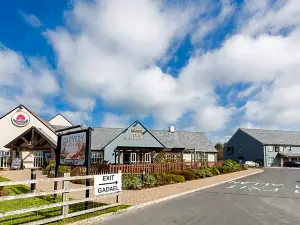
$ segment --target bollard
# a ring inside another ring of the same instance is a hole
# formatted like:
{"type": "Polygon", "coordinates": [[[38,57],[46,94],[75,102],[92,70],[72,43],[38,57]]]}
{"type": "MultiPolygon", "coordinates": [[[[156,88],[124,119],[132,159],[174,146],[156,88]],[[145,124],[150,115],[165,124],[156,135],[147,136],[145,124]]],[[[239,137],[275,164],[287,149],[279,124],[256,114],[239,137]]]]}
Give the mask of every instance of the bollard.
{"type": "MultiPolygon", "coordinates": [[[[36,169],[31,169],[31,180],[36,180],[36,169]]],[[[36,189],[36,183],[31,183],[31,191],[35,191],[36,189]]]]}
{"type": "Polygon", "coordinates": [[[145,182],[145,174],[146,174],[144,169],[143,171],[142,169],[142,183],[144,186],[145,182]]]}

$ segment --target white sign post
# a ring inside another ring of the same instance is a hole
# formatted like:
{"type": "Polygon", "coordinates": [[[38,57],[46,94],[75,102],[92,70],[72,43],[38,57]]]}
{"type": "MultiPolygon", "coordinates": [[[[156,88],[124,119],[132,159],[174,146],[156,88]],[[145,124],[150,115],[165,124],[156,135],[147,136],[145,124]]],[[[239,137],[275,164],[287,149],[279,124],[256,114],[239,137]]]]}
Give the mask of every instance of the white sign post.
{"type": "Polygon", "coordinates": [[[117,173],[115,174],[111,174],[95,175],[94,182],[94,195],[102,195],[109,194],[122,191],[122,175],[121,173],[117,173]]]}

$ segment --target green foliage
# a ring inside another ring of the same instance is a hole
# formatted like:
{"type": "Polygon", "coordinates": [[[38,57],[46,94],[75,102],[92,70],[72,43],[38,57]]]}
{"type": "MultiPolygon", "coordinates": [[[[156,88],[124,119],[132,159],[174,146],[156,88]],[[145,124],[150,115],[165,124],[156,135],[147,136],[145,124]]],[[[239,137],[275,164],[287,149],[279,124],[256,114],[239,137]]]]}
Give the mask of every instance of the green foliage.
{"type": "Polygon", "coordinates": [[[182,175],[182,171],[180,170],[172,170],[168,173],[178,175],[182,175]]]}
{"type": "Polygon", "coordinates": [[[206,171],[203,169],[198,169],[194,171],[195,175],[196,178],[200,178],[201,179],[206,177],[206,171]]]}
{"type": "Polygon", "coordinates": [[[131,175],[127,176],[122,176],[122,189],[127,190],[131,190],[129,189],[136,190],[142,189],[142,185],[141,176],[134,175],[131,175]]]}
{"type": "Polygon", "coordinates": [[[206,177],[213,177],[214,176],[212,172],[210,171],[206,171],[206,177]]]}
{"type": "Polygon", "coordinates": [[[218,150],[218,151],[223,149],[223,145],[221,143],[217,143],[215,146],[215,149],[218,150]]]}
{"type": "Polygon", "coordinates": [[[217,176],[215,175],[220,175],[221,174],[218,168],[216,167],[212,167],[212,171],[210,171],[214,174],[213,175],[217,176]]]}
{"type": "MultiPolygon", "coordinates": [[[[86,174],[82,172],[82,171],[80,167],[75,167],[71,169],[70,174],[71,178],[73,176],[85,176],[86,174]]],[[[73,180],[70,182],[77,184],[85,184],[86,180],[82,179],[84,180],[73,180]]]]}
{"type": "MultiPolygon", "coordinates": [[[[56,166],[55,162],[52,162],[47,165],[47,166],[43,171],[44,174],[50,177],[54,177],[55,175],[55,164],[56,166]]],[[[69,166],[59,166],[58,171],[58,176],[60,177],[64,176],[64,173],[70,173],[71,169],[69,166]]]]}
{"type": "Polygon", "coordinates": [[[161,185],[165,185],[174,183],[178,183],[185,182],[185,178],[183,176],[174,174],[169,174],[162,173],[158,174],[155,174],[156,181],[156,185],[160,186],[161,185]]]}
{"type": "Polygon", "coordinates": [[[182,171],[181,175],[185,178],[186,181],[190,180],[194,180],[195,178],[195,173],[192,171],[185,170],[187,171],[182,171]]]}
{"type": "Polygon", "coordinates": [[[187,182],[187,180],[192,180],[196,178],[196,176],[194,172],[189,170],[183,170],[185,171],[177,170],[173,170],[169,172],[170,174],[179,175],[183,176],[187,182]]]}
{"type": "Polygon", "coordinates": [[[146,174],[145,177],[145,186],[150,187],[154,187],[156,183],[156,179],[154,175],[148,174],[146,174]]]}

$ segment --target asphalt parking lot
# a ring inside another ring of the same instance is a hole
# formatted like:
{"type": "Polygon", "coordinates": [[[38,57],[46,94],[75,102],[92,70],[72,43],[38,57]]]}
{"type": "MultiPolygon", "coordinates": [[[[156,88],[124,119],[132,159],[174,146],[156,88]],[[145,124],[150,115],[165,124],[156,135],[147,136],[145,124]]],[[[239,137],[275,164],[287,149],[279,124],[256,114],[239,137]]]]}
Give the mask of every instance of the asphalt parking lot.
{"type": "Polygon", "coordinates": [[[300,224],[300,169],[295,169],[282,168],[278,169],[267,169],[262,173],[234,181],[178,198],[141,209],[134,212],[125,213],[102,222],[94,223],[95,224],[110,225],[108,224],[121,225],[172,225],[176,224],[181,225],[257,225],[279,225],[292,224],[296,225],[300,224]]]}

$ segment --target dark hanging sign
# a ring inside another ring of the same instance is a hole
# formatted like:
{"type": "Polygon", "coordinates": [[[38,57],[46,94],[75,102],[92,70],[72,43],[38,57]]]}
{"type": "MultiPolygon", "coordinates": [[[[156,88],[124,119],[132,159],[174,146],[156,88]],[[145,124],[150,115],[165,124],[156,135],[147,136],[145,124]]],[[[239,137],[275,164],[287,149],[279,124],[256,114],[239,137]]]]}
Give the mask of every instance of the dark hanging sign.
{"type": "Polygon", "coordinates": [[[74,166],[87,166],[89,158],[90,148],[90,130],[88,129],[86,130],[81,130],[59,135],[58,140],[58,154],[59,158],[57,160],[59,165],[74,166]]]}
{"type": "Polygon", "coordinates": [[[11,169],[21,169],[21,164],[22,160],[21,157],[13,157],[12,160],[11,169]]]}

